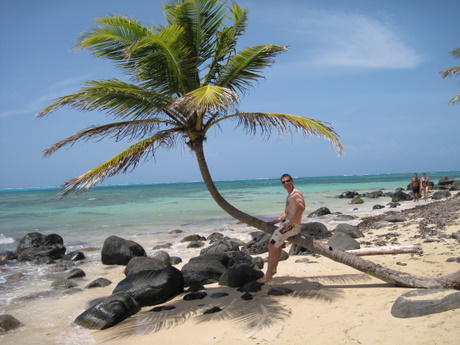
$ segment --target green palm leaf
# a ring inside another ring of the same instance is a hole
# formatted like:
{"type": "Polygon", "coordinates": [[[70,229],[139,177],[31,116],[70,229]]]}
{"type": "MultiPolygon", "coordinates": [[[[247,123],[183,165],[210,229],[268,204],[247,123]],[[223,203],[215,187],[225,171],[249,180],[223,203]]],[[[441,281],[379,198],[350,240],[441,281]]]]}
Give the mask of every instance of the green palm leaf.
{"type": "Polygon", "coordinates": [[[288,48],[284,46],[272,45],[261,45],[253,47],[247,48],[238,54],[233,56],[222,70],[219,78],[217,79],[216,84],[225,87],[229,88],[235,91],[245,92],[257,79],[263,78],[262,70],[274,63],[273,58],[278,54],[287,50],[288,48]]]}
{"type": "Polygon", "coordinates": [[[217,123],[227,119],[234,118],[238,118],[238,125],[246,129],[249,135],[256,135],[259,130],[267,140],[275,129],[279,135],[292,134],[294,131],[302,133],[304,135],[310,135],[317,136],[321,138],[329,140],[334,147],[338,150],[339,154],[343,154],[343,148],[339,140],[339,135],[327,123],[309,118],[296,115],[280,113],[239,113],[220,118],[212,124],[217,124],[217,123]]]}
{"type": "Polygon", "coordinates": [[[239,100],[238,94],[229,89],[213,85],[206,85],[191,92],[176,100],[172,106],[180,112],[184,114],[188,114],[188,118],[194,114],[209,114],[207,115],[218,114],[221,116],[227,112],[231,108],[235,108],[239,100]]]}
{"type": "Polygon", "coordinates": [[[454,66],[456,67],[452,67],[444,69],[440,72],[442,77],[444,78],[448,77],[452,77],[458,74],[460,74],[460,66],[454,66]]]}
{"type": "Polygon", "coordinates": [[[128,139],[130,141],[139,138],[145,137],[160,128],[162,124],[170,125],[172,128],[174,124],[163,121],[145,120],[136,120],[132,121],[114,123],[98,126],[94,126],[79,132],[56,143],[43,151],[44,157],[48,157],[58,150],[65,146],[71,146],[79,141],[88,141],[92,139],[99,141],[105,138],[111,138],[118,142],[124,139],[128,139]]]}
{"type": "MultiPolygon", "coordinates": [[[[442,78],[451,77],[455,76],[460,74],[460,66],[454,66],[456,67],[447,68],[441,71],[440,72],[442,78]]],[[[460,93],[456,95],[449,101],[450,105],[455,103],[460,102],[460,93]]],[[[459,47],[450,52],[455,58],[460,58],[460,47],[459,47]]]]}
{"type": "Polygon", "coordinates": [[[90,188],[108,178],[117,174],[131,171],[137,167],[141,160],[147,160],[153,156],[158,148],[170,148],[174,146],[177,133],[173,130],[167,131],[159,132],[154,136],[136,143],[100,165],[79,176],[68,181],[61,186],[63,190],[61,193],[61,198],[75,191],[81,192],[90,188]]]}
{"type": "Polygon", "coordinates": [[[213,52],[214,41],[216,38],[216,34],[221,26],[226,16],[225,7],[225,2],[218,0],[199,0],[187,1],[175,0],[164,6],[167,21],[169,25],[179,25],[185,28],[186,40],[191,50],[193,55],[196,59],[196,63],[198,67],[205,61],[212,56],[213,52]]]}
{"type": "Polygon", "coordinates": [[[79,92],[69,95],[60,98],[51,105],[39,112],[36,116],[40,118],[63,107],[67,106],[80,111],[94,111],[92,110],[104,111],[108,114],[116,117],[137,119],[144,118],[150,118],[167,110],[173,99],[157,92],[115,79],[112,80],[88,82],[79,92]]]}
{"type": "Polygon", "coordinates": [[[218,34],[218,38],[215,43],[214,52],[214,56],[212,57],[211,62],[207,67],[208,71],[207,75],[203,79],[203,85],[206,85],[211,82],[216,80],[222,68],[231,54],[235,53],[239,37],[244,33],[247,23],[247,10],[244,10],[235,3],[230,9],[231,14],[231,18],[233,25],[225,28],[220,32],[218,34]]]}
{"type": "Polygon", "coordinates": [[[172,25],[153,35],[147,36],[132,44],[126,51],[128,56],[135,65],[135,78],[141,82],[142,87],[149,88],[168,95],[183,94],[200,85],[195,78],[197,73],[196,66],[196,61],[184,39],[184,29],[180,26],[176,25],[172,25]]]}
{"type": "Polygon", "coordinates": [[[153,33],[152,30],[141,24],[137,19],[133,19],[123,16],[110,16],[103,18],[97,18],[94,23],[103,24],[89,30],[85,33],[79,36],[77,43],[77,47],[81,49],[86,48],[91,49],[96,57],[104,57],[116,60],[123,60],[126,58],[125,49],[138,40],[153,33]]]}

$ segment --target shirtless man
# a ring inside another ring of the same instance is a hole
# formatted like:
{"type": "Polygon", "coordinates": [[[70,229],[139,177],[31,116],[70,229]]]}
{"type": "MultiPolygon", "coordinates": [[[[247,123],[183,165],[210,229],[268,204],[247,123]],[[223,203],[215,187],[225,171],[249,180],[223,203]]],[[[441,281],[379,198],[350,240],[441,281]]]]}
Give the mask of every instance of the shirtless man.
{"type": "Polygon", "coordinates": [[[424,200],[427,201],[428,199],[429,183],[429,179],[426,175],[426,173],[424,173],[422,178],[420,179],[421,183],[421,188],[423,192],[424,196],[424,200]]]}
{"type": "Polygon", "coordinates": [[[420,194],[420,180],[418,177],[417,173],[414,173],[414,176],[411,181],[411,188],[414,195],[414,202],[416,202],[419,200],[420,194]]]}
{"type": "Polygon", "coordinates": [[[298,190],[294,188],[294,181],[290,174],[284,174],[281,178],[281,183],[288,193],[285,210],[277,219],[267,222],[273,224],[281,223],[278,229],[276,229],[271,238],[268,245],[268,251],[269,255],[267,269],[266,273],[262,278],[257,281],[260,283],[265,283],[271,280],[277,271],[277,266],[281,256],[282,250],[282,246],[287,239],[300,233],[302,215],[305,208],[305,203],[303,194],[298,190]]]}

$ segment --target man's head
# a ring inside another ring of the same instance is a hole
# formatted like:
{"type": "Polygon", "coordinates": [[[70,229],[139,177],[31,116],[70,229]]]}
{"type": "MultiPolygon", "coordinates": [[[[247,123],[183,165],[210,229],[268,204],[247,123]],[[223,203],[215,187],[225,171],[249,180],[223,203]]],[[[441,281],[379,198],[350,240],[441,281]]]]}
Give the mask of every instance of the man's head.
{"type": "Polygon", "coordinates": [[[283,185],[284,186],[290,184],[294,185],[294,181],[291,175],[289,174],[283,174],[281,177],[281,182],[283,185]]]}

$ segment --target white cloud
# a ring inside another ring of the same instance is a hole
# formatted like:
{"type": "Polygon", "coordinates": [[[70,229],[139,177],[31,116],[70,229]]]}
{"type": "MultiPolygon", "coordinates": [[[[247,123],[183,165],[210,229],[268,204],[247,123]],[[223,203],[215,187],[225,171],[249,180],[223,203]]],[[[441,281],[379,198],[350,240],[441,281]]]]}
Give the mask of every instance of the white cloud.
{"type": "Polygon", "coordinates": [[[396,31],[384,23],[372,18],[357,14],[333,13],[335,14],[323,14],[317,17],[317,21],[311,22],[320,36],[318,53],[314,60],[316,64],[324,66],[341,67],[380,68],[415,68],[421,60],[419,55],[403,42],[396,31]]]}
{"type": "Polygon", "coordinates": [[[358,13],[336,12],[307,9],[303,7],[292,7],[282,15],[282,8],[270,11],[277,14],[278,22],[284,23],[280,30],[289,32],[287,39],[290,45],[298,51],[301,47],[303,63],[319,67],[332,68],[400,69],[415,68],[422,61],[422,57],[406,43],[407,39],[398,30],[397,26],[393,25],[381,18],[376,18],[366,14],[358,13]],[[283,16],[286,20],[280,20],[283,16]]]}

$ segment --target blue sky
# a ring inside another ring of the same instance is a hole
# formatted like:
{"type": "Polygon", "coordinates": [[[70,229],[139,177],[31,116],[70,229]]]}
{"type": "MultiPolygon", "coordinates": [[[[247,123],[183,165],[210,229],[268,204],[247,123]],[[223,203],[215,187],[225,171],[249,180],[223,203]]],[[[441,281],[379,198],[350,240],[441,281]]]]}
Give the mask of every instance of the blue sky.
{"type": "MultiPolygon", "coordinates": [[[[266,73],[266,77],[241,99],[239,110],[281,112],[302,115],[330,123],[339,134],[346,153],[341,158],[327,141],[297,136],[280,138],[274,135],[268,142],[258,137],[249,137],[231,122],[223,126],[222,130],[210,133],[205,150],[213,177],[217,180],[276,177],[285,172],[298,176],[315,176],[460,170],[460,105],[449,105],[448,101],[459,92],[459,78],[441,79],[439,73],[442,69],[460,64],[448,53],[460,45],[460,2],[456,0],[426,1],[306,0],[239,0],[239,5],[249,9],[249,24],[240,48],[263,43],[286,45],[290,47],[266,73]]],[[[64,149],[45,159],[40,155],[43,149],[83,128],[111,121],[102,112],[82,113],[64,108],[38,121],[34,115],[56,98],[77,91],[86,81],[107,79],[115,77],[123,78],[109,61],[94,58],[86,51],[76,51],[74,47],[76,37],[91,26],[94,18],[112,14],[121,14],[135,17],[147,24],[164,23],[160,0],[84,0],[74,1],[52,0],[2,0],[0,15],[2,50],[0,61],[0,189],[57,186],[101,163],[126,147],[127,143],[100,142],[80,144],[64,149]]],[[[145,183],[201,180],[194,156],[183,147],[172,151],[164,151],[131,173],[110,178],[104,184],[145,183]]]]}

